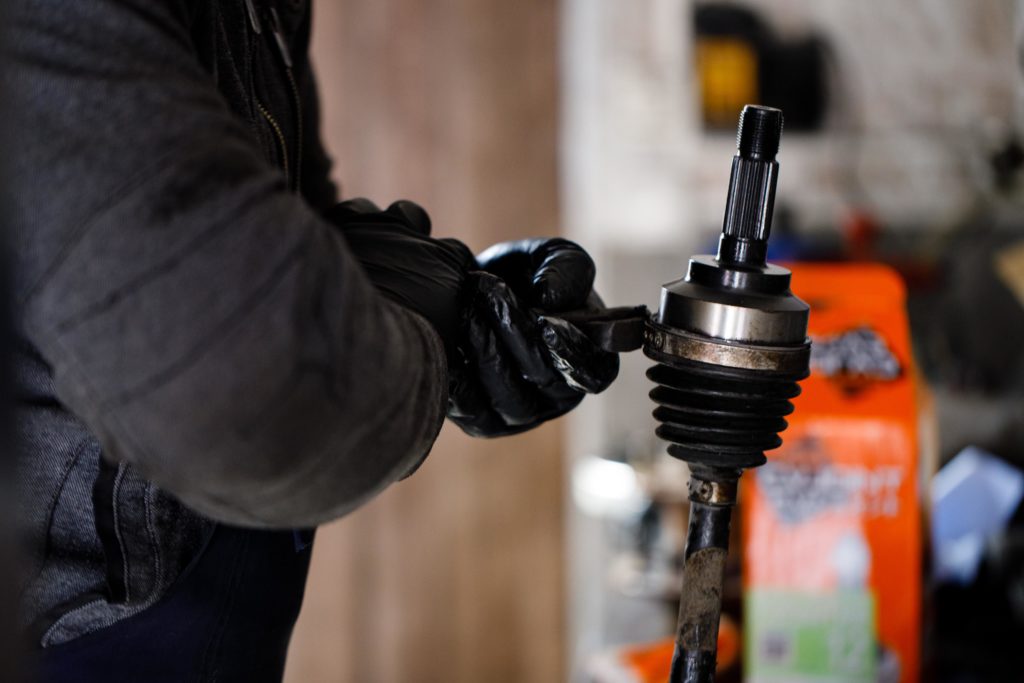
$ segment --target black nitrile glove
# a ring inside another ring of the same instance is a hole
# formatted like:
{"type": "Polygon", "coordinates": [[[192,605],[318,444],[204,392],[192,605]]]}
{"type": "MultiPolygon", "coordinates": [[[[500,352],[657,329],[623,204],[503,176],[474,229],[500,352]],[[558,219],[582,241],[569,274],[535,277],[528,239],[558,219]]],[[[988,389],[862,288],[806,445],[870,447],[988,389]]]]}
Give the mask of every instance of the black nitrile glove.
{"type": "Polygon", "coordinates": [[[563,239],[537,239],[499,244],[477,257],[482,271],[469,273],[466,282],[465,327],[460,344],[463,362],[449,367],[450,385],[448,417],[473,436],[499,436],[523,432],[573,409],[587,393],[599,393],[612,383],[618,372],[618,355],[599,349],[576,328],[557,317],[557,313],[584,308],[604,308],[592,289],[595,271],[592,259],[580,246],[563,239]]]}
{"type": "Polygon", "coordinates": [[[618,355],[599,349],[576,328],[557,317],[557,313],[584,308],[604,308],[592,288],[595,270],[591,257],[578,245],[563,239],[536,239],[496,245],[477,258],[458,240],[430,238],[430,219],[422,208],[409,201],[396,202],[383,211],[367,199],[352,199],[337,205],[325,216],[338,226],[374,284],[393,300],[423,315],[437,330],[445,344],[450,372],[448,417],[473,436],[499,436],[523,432],[573,409],[586,393],[602,392],[618,375],[618,355]]]}
{"type": "Polygon", "coordinates": [[[326,218],[339,227],[353,253],[377,288],[394,301],[426,318],[442,338],[449,363],[457,362],[463,327],[462,299],[467,272],[477,267],[471,251],[462,243],[453,239],[434,239],[430,237],[431,223],[425,211],[414,202],[397,201],[383,211],[368,200],[359,198],[340,203],[327,213],[326,218]]]}

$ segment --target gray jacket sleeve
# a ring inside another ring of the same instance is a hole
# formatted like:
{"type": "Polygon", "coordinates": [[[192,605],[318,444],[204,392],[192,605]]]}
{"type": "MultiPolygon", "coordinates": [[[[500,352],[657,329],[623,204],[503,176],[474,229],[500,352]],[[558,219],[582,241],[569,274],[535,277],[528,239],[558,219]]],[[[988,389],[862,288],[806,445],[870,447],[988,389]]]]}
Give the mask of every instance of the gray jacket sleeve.
{"type": "Polygon", "coordinates": [[[60,397],[98,436],[109,459],[126,462],[194,508],[220,521],[257,526],[309,526],[342,515],[400,477],[428,452],[443,420],[447,384],[443,348],[429,323],[378,295],[338,234],[300,198],[288,192],[280,174],[261,158],[251,133],[228,109],[191,52],[183,12],[175,3],[148,0],[20,1],[9,14],[3,89],[10,108],[8,151],[11,173],[8,214],[14,227],[17,302],[24,333],[51,363],[60,397]]]}

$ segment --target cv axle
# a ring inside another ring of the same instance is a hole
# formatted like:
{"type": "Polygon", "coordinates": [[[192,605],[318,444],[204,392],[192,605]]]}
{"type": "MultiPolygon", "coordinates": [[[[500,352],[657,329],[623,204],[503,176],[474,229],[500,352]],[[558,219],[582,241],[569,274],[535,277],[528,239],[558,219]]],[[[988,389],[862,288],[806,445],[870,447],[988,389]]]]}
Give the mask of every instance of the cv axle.
{"type": "Polygon", "coordinates": [[[568,313],[563,316],[604,349],[619,352],[641,348],[656,363],[646,375],[658,385],[650,392],[658,422],[657,435],[670,443],[668,453],[690,464],[690,515],[684,559],[682,592],[670,682],[708,683],[714,680],[722,591],[732,509],[736,502],[737,484],[743,470],[766,463],[764,452],[781,446],[779,434],[788,426],[785,417],[793,411],[791,400],[801,392],[797,382],[809,374],[810,343],[806,336],[809,306],[791,293],[789,270],[766,262],[778,171],[777,155],[784,121],[779,109],[747,105],[741,114],[718,255],[692,256],[684,278],[663,285],[659,311],[651,317],[645,307],[625,307],[568,313]]]}
{"type": "Polygon", "coordinates": [[[714,679],[723,580],[728,548],[730,519],[742,470],[766,463],[764,452],[782,445],[779,433],[787,427],[785,416],[794,410],[790,400],[800,393],[797,382],[808,375],[810,343],[806,336],[809,307],[790,292],[790,271],[766,262],[778,170],[777,156],[784,117],[779,109],[747,105],[741,115],[722,231],[717,256],[693,256],[684,278],[663,285],[659,312],[647,323],[643,352],[657,363],[646,373],[657,385],[649,394],[656,404],[657,435],[670,443],[668,453],[688,463],[692,475],[689,483],[690,515],[684,559],[680,610],[670,682],[707,683],[714,679]]]}

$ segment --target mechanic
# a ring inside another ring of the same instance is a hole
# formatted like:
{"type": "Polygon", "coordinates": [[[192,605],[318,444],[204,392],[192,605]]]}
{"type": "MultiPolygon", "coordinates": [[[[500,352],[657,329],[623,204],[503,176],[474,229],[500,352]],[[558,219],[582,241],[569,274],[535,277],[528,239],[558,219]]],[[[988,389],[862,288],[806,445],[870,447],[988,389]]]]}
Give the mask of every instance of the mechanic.
{"type": "Polygon", "coordinates": [[[470,435],[488,437],[521,432],[564,413],[614,380],[619,360],[549,313],[601,305],[593,294],[594,262],[580,247],[562,239],[539,239],[498,245],[477,257],[455,239],[435,239],[424,209],[403,200],[383,209],[362,198],[340,202],[318,134],[317,97],[307,55],[311,21],[308,0],[17,0],[6,7],[2,90],[7,104],[8,212],[13,234],[18,349],[15,354],[16,423],[22,446],[19,458],[20,529],[28,547],[21,610],[40,681],[275,681],[281,679],[290,632],[300,608],[315,525],[344,515],[417,468],[429,451],[446,415],[470,435]]]}

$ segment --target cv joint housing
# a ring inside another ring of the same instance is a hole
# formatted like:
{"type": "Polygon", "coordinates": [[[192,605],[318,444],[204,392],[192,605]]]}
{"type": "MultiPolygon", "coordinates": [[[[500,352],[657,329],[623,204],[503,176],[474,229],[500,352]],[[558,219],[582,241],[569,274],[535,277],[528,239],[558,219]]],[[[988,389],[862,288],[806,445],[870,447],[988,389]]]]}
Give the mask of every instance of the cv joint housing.
{"type": "Polygon", "coordinates": [[[810,344],[806,336],[809,306],[791,293],[789,270],[766,262],[778,167],[776,160],[783,118],[776,108],[746,106],[741,118],[722,233],[717,256],[694,256],[684,278],[663,285],[659,310],[647,327],[643,352],[658,363],[647,374],[658,385],[650,394],[658,406],[653,414],[660,423],[657,434],[671,443],[668,452],[695,465],[736,470],[765,463],[764,451],[780,446],[779,433],[787,427],[784,417],[792,411],[790,400],[799,394],[797,382],[808,375],[810,344]]]}

